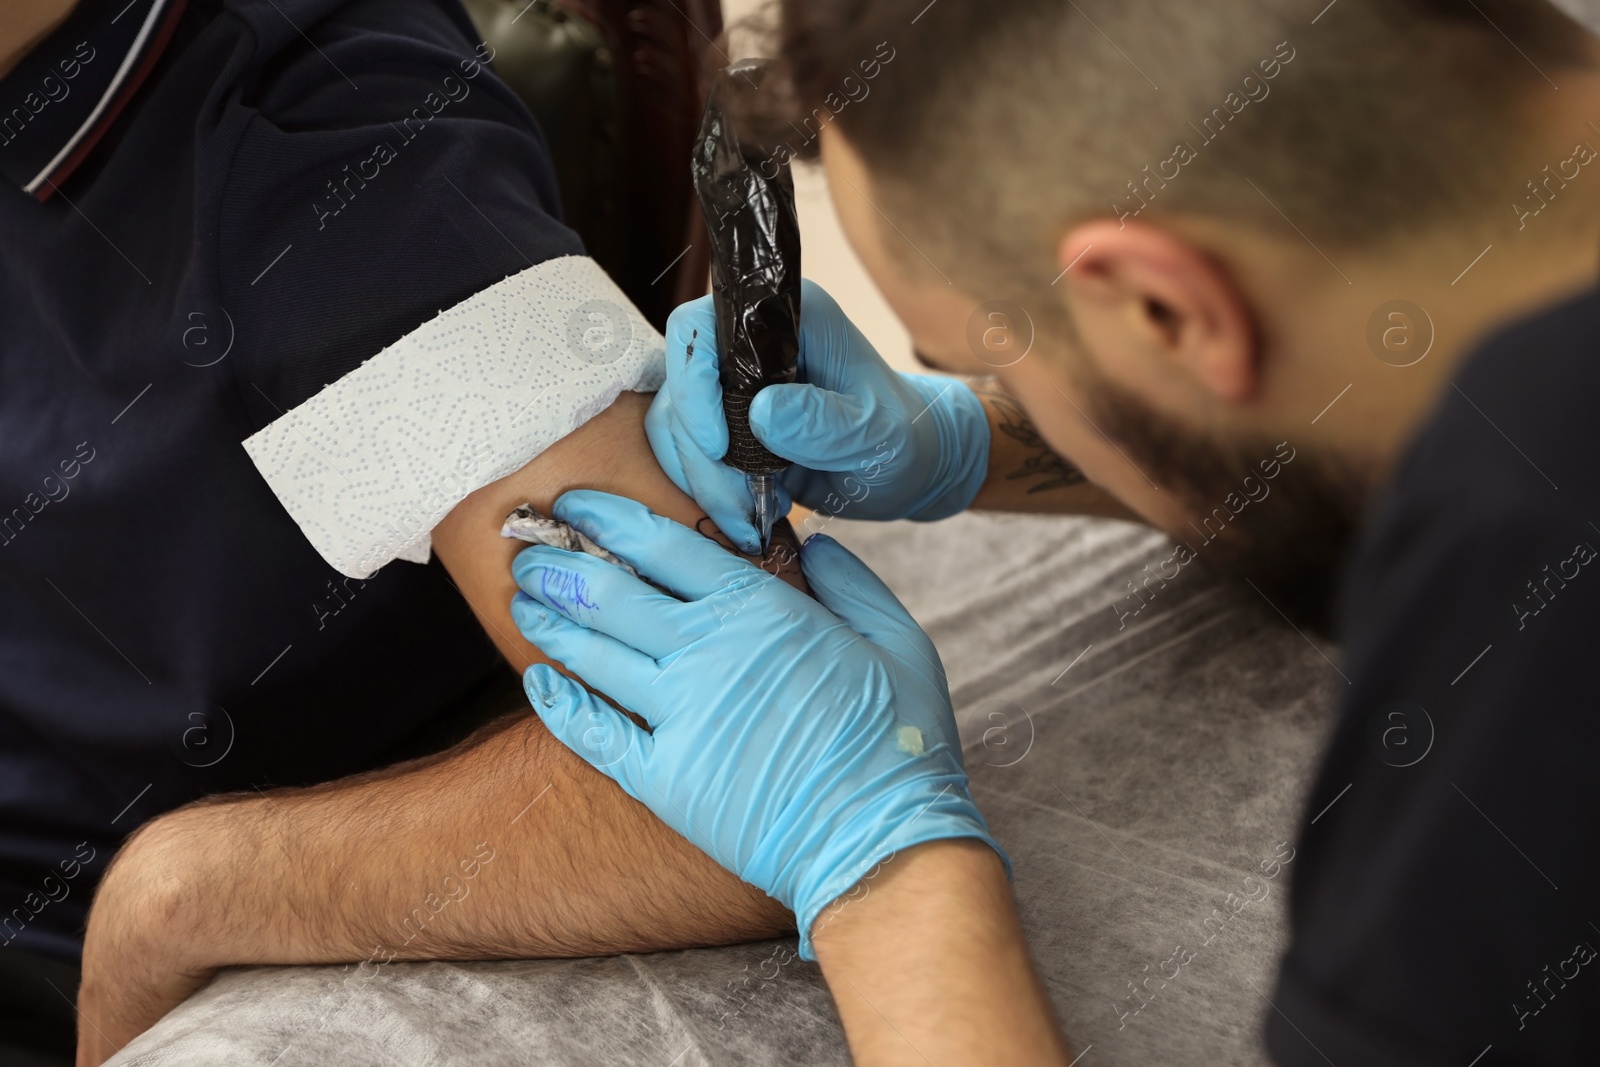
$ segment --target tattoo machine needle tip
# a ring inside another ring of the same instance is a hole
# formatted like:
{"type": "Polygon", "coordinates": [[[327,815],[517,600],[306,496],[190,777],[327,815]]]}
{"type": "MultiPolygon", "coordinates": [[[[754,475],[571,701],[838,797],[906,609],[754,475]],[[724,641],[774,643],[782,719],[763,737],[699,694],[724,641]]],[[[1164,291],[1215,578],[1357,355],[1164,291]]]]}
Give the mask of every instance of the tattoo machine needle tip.
{"type": "Polygon", "coordinates": [[[764,557],[770,545],[772,530],[778,516],[777,477],[775,473],[748,474],[747,480],[754,503],[754,520],[760,539],[761,552],[764,557]]]}

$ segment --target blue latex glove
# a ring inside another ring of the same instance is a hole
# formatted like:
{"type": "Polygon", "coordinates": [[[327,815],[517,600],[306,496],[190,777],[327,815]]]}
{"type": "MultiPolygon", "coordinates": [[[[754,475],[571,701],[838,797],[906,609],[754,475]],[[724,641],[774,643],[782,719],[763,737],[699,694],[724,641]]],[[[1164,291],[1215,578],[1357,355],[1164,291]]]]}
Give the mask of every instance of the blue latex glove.
{"type": "Polygon", "coordinates": [[[580,685],[544,663],[528,668],[523,681],[533,706],[553,734],[729,870],[785,904],[797,915],[801,955],[812,960],[811,928],[819,913],[899,849],[937,839],[974,836],[997,848],[970,796],[943,671],[932,643],[873,572],[832,539],[816,535],[801,549],[801,565],[816,601],[682,525],[655,515],[634,501],[590,490],[561,496],[553,511],[669,593],[593,556],[536,545],[518,553],[512,567],[520,592],[511,612],[524,637],[652,726],[648,732],[580,685]]]}
{"type": "MultiPolygon", "coordinates": [[[[754,435],[772,452],[794,463],[780,482],[793,500],[826,513],[873,520],[946,518],[969,507],[987,473],[990,433],[983,404],[969,387],[954,378],[903,374],[891,369],[827,293],[813,282],[803,281],[797,384],[770,386],[756,395],[749,410],[754,435]]],[[[743,474],[720,462],[728,447],[728,431],[722,406],[713,300],[708,296],[678,307],[669,318],[666,336],[666,381],[646,416],[646,431],[658,461],[677,486],[699,503],[718,527],[747,554],[759,554],[751,498],[743,474]]]]}

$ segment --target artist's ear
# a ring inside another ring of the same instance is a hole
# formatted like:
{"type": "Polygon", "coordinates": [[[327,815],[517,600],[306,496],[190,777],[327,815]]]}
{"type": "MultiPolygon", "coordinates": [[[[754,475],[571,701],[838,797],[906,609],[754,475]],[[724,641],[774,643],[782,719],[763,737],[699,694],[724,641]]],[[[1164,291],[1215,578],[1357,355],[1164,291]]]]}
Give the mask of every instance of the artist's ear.
{"type": "Polygon", "coordinates": [[[1248,306],[1231,277],[1210,256],[1171,231],[1137,223],[1097,220],[1072,228],[1058,246],[1059,267],[1065,271],[1057,284],[1082,341],[1104,371],[1117,378],[1185,374],[1203,391],[1226,404],[1252,400],[1260,384],[1258,345],[1248,306]]]}

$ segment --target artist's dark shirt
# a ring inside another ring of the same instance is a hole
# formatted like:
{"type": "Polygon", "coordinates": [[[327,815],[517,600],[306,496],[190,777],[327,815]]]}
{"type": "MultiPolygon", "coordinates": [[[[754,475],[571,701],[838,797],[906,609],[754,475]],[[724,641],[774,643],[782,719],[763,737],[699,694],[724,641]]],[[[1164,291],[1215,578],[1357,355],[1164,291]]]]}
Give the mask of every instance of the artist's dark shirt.
{"type": "Polygon", "coordinates": [[[1342,592],[1342,627],[1350,682],[1340,723],[1308,803],[1292,896],[1292,942],[1267,1019],[1268,1050],[1278,1067],[1402,1067],[1578,1064],[1600,1062],[1600,464],[1600,293],[1592,291],[1499,332],[1470,356],[1411,446],[1365,530],[1342,592]]]}
{"type": "Polygon", "coordinates": [[[558,220],[554,177],[533,118],[485,65],[471,25],[455,0],[190,0],[88,0],[0,84],[0,313],[0,944],[75,958],[93,882],[124,836],[150,817],[206,793],[327,779],[378,765],[500,669],[496,653],[438,564],[394,562],[366,581],[346,580],[317,554],[253,464],[241,442],[428,319],[511,274],[582,247],[558,220]]]}

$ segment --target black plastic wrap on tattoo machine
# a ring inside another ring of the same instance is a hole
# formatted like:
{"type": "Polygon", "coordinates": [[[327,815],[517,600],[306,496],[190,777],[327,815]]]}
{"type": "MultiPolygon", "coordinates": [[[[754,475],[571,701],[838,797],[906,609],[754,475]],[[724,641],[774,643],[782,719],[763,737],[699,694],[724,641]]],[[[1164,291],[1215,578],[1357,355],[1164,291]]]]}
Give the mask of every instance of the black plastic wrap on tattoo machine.
{"type": "Polygon", "coordinates": [[[792,178],[787,159],[742,139],[736,122],[738,96],[756,93],[769,70],[768,60],[743,60],[721,72],[713,84],[692,162],[693,179],[712,243],[712,279],[723,403],[729,431],[728,465],[751,475],[780,471],[789,464],[767,450],[751,432],[748,413],[751,400],[764,386],[795,381],[799,337],[801,249],[792,178]]]}

